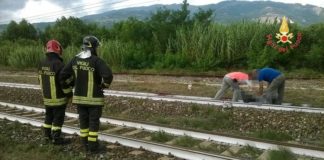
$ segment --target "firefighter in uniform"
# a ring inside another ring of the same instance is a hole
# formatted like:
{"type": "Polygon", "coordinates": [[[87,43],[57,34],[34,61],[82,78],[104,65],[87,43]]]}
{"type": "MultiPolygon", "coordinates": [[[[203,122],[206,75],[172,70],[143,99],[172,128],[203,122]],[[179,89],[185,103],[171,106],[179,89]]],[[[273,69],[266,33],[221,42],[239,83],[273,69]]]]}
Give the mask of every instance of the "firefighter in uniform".
{"type": "Polygon", "coordinates": [[[43,100],[45,108],[45,122],[43,126],[44,130],[44,133],[46,141],[51,141],[55,144],[61,144],[65,142],[61,137],[61,128],[64,122],[65,111],[67,103],[68,103],[68,99],[72,97],[72,87],[62,88],[59,81],[59,74],[61,70],[62,70],[64,66],[62,57],[62,48],[59,42],[55,40],[49,40],[46,45],[46,56],[40,63],[38,70],[38,76],[40,85],[42,90],[43,100]]]}
{"type": "Polygon", "coordinates": [[[97,56],[97,49],[100,44],[99,40],[94,36],[86,36],[83,40],[82,51],[73,58],[64,68],[61,73],[61,82],[63,86],[67,85],[66,80],[73,76],[75,80],[74,85],[74,93],[72,103],[76,105],[79,114],[80,128],[80,135],[82,143],[87,151],[89,151],[92,153],[96,153],[99,148],[98,138],[98,134],[100,119],[102,112],[102,108],[104,105],[104,98],[103,89],[109,87],[113,79],[112,70],[107,66],[105,62],[97,56]]]}

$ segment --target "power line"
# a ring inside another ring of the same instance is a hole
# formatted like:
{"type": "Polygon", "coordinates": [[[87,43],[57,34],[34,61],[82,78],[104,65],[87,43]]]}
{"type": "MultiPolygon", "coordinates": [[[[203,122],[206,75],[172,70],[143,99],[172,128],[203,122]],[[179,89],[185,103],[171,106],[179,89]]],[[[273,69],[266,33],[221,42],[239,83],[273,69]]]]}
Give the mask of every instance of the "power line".
{"type": "MultiPolygon", "coordinates": [[[[111,5],[119,3],[124,1],[114,2],[109,2],[108,4],[106,0],[106,2],[100,2],[88,4],[81,5],[63,10],[54,12],[50,12],[43,14],[36,15],[28,17],[19,18],[15,19],[16,21],[24,19],[31,20],[35,20],[45,18],[49,18],[54,16],[58,16],[63,14],[72,13],[81,9],[88,8],[92,8],[99,7],[107,3],[106,6],[107,5],[111,5]]],[[[1,23],[8,22],[12,21],[10,19],[9,20],[0,22],[1,23]]],[[[125,0],[128,1],[130,0],[125,0]]]]}
{"type": "MultiPolygon", "coordinates": [[[[64,14],[70,14],[70,16],[77,14],[87,13],[93,11],[99,12],[96,14],[98,14],[103,11],[109,11],[114,9],[111,9],[107,10],[107,8],[99,10],[98,9],[99,7],[103,8],[101,7],[109,5],[112,6],[120,3],[124,3],[132,0],[123,0],[125,1],[108,2],[110,3],[104,2],[100,2],[82,5],[66,9],[62,11],[55,12],[51,12],[44,14],[27,17],[16,19],[16,21],[20,20],[25,19],[29,21],[36,20],[52,18],[53,17],[64,16],[64,14]]],[[[145,1],[141,3],[134,3],[123,6],[119,6],[119,8],[123,8],[132,7],[133,5],[144,4],[151,2],[153,2],[156,0],[148,0],[150,1],[145,1]]],[[[6,24],[10,22],[12,20],[7,20],[3,21],[0,21],[0,24],[6,24]]]]}

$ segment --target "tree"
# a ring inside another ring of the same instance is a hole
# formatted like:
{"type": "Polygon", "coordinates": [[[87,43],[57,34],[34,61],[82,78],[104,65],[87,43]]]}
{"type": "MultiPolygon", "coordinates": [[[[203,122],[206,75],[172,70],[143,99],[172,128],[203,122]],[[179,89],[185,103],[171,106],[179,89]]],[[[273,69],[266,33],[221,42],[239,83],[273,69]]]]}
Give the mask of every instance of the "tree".
{"type": "Polygon", "coordinates": [[[184,0],[182,6],[181,5],[181,10],[172,11],[171,17],[171,21],[174,25],[178,26],[182,26],[189,25],[191,21],[190,20],[190,16],[189,18],[190,12],[189,8],[188,10],[189,2],[188,4],[187,0],[184,0]]]}
{"type": "Polygon", "coordinates": [[[15,41],[19,39],[37,40],[39,38],[38,35],[37,31],[33,25],[27,22],[27,20],[23,19],[18,25],[15,21],[11,21],[8,25],[6,29],[2,34],[3,35],[3,39],[6,39],[11,41],[15,41]]]}
{"type": "Polygon", "coordinates": [[[151,29],[150,28],[148,24],[146,23],[137,19],[133,17],[131,17],[126,20],[127,21],[122,21],[115,24],[112,29],[113,34],[115,37],[116,38],[125,42],[129,42],[129,41],[138,43],[136,42],[150,41],[152,37],[151,29]]]}
{"type": "Polygon", "coordinates": [[[4,36],[2,36],[4,40],[9,40],[13,41],[13,40],[17,39],[18,35],[18,25],[15,21],[11,21],[8,25],[6,29],[7,30],[4,30],[2,34],[4,36]]]}
{"type": "Polygon", "coordinates": [[[205,11],[206,10],[202,10],[200,7],[199,10],[199,11],[195,13],[192,19],[194,22],[202,24],[205,26],[207,26],[211,23],[212,19],[212,14],[213,16],[214,11],[210,9],[205,11]]]}
{"type": "Polygon", "coordinates": [[[39,39],[38,38],[37,31],[33,25],[27,22],[27,20],[23,19],[19,24],[18,26],[19,30],[18,34],[19,34],[21,38],[35,40],[39,39]]]}
{"type": "Polygon", "coordinates": [[[55,25],[51,27],[47,27],[45,31],[45,33],[46,41],[50,39],[56,39],[61,43],[64,48],[68,46],[69,45],[81,45],[82,41],[82,38],[86,35],[91,34],[92,30],[88,30],[88,26],[81,20],[77,18],[73,17],[69,17],[69,18],[62,17],[61,19],[57,19],[55,25]]]}

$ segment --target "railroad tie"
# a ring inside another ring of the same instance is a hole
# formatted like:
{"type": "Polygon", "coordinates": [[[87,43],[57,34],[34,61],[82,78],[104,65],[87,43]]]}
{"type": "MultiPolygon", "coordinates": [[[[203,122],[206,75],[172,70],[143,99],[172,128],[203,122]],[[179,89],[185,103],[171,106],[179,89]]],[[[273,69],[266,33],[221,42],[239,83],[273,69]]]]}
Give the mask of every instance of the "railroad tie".
{"type": "Polygon", "coordinates": [[[115,132],[121,130],[125,128],[121,126],[117,126],[117,127],[110,129],[102,131],[102,132],[109,133],[115,132]]]}
{"type": "Polygon", "coordinates": [[[44,113],[39,113],[35,112],[37,113],[31,112],[31,114],[23,115],[26,117],[33,117],[38,116],[43,114],[44,113]]]}
{"type": "Polygon", "coordinates": [[[134,150],[130,152],[129,153],[129,154],[137,156],[138,155],[145,153],[145,151],[139,150],[134,150]]]}
{"type": "Polygon", "coordinates": [[[211,141],[204,141],[202,142],[198,145],[204,148],[206,148],[212,144],[214,143],[211,141]]]}
{"type": "Polygon", "coordinates": [[[65,123],[74,123],[78,122],[78,119],[76,118],[72,118],[70,119],[65,121],[65,123]]]}
{"type": "Polygon", "coordinates": [[[270,154],[269,150],[265,150],[257,159],[258,160],[267,160],[269,157],[269,152],[270,154]]]}
{"type": "Polygon", "coordinates": [[[150,140],[153,138],[151,136],[147,136],[147,137],[142,138],[145,140],[151,141],[150,140]]]}
{"type": "Polygon", "coordinates": [[[143,130],[140,129],[136,129],[136,130],[129,132],[125,132],[127,133],[122,134],[122,136],[131,136],[139,133],[143,131],[143,130]]]}
{"type": "Polygon", "coordinates": [[[232,146],[223,152],[222,151],[221,155],[228,156],[232,156],[238,153],[239,151],[242,147],[234,145],[232,146]]]}
{"type": "Polygon", "coordinates": [[[174,144],[177,140],[181,138],[181,136],[179,137],[177,137],[165,143],[166,144],[170,145],[174,144]]]}
{"type": "Polygon", "coordinates": [[[173,160],[175,159],[167,156],[164,156],[157,159],[158,160],[173,160]]]}

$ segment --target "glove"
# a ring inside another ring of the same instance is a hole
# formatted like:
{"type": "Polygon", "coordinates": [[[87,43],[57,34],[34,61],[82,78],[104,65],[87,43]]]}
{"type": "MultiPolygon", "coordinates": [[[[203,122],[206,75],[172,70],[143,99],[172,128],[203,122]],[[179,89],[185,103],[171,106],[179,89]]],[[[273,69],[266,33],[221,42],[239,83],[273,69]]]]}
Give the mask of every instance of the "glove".
{"type": "Polygon", "coordinates": [[[102,83],[101,86],[104,90],[104,88],[107,89],[110,87],[110,84],[106,83],[102,83]]]}

